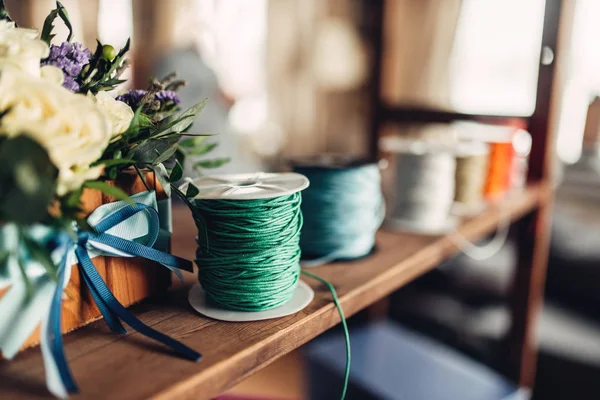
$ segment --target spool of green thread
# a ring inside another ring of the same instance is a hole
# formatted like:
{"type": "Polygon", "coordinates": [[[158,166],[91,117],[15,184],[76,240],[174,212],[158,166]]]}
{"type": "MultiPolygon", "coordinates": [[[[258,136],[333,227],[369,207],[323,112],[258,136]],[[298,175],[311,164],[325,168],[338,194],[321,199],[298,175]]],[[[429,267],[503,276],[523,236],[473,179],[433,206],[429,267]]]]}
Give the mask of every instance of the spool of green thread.
{"type": "Polygon", "coordinates": [[[265,311],[282,305],[290,300],[299,280],[300,270],[299,262],[300,258],[299,235],[302,224],[302,215],[300,211],[301,194],[297,192],[289,195],[268,199],[242,200],[193,200],[195,221],[199,232],[196,259],[199,280],[210,302],[229,310],[250,312],[265,311]]]}
{"type": "MultiPolygon", "coordinates": [[[[311,301],[314,294],[311,288],[300,281],[300,255],[299,238],[303,220],[300,208],[301,198],[300,191],[308,186],[308,179],[302,175],[293,173],[281,174],[260,173],[199,178],[192,183],[200,192],[189,201],[193,216],[198,229],[196,262],[198,266],[198,276],[203,292],[199,311],[210,317],[232,321],[245,321],[279,317],[299,311],[311,301]],[[289,302],[293,296],[301,301],[289,302]],[[220,314],[219,309],[231,312],[220,314]]],[[[186,193],[189,183],[180,188],[186,193]]]]}
{"type": "MultiPolygon", "coordinates": [[[[258,313],[285,307],[300,284],[310,291],[310,297],[305,305],[312,300],[313,291],[298,278],[301,272],[299,263],[301,254],[299,243],[303,217],[300,209],[301,199],[300,191],[308,186],[308,179],[302,175],[294,173],[280,174],[261,174],[207,177],[181,185],[180,190],[185,193],[191,183],[199,189],[199,194],[188,201],[198,229],[198,247],[196,260],[199,280],[208,300],[219,307],[247,314],[258,313]]],[[[330,291],[341,318],[346,338],[346,354],[347,362],[341,399],[345,398],[349,379],[351,354],[349,334],[344,314],[334,287],[331,283],[313,274],[302,272],[307,276],[324,284],[330,291]]],[[[194,305],[193,297],[199,295],[193,288],[190,292],[190,302],[197,310],[206,314],[207,307],[200,309],[194,305]]],[[[303,306],[293,312],[302,310],[303,306]]],[[[279,316],[291,314],[287,312],[279,316]]]]}

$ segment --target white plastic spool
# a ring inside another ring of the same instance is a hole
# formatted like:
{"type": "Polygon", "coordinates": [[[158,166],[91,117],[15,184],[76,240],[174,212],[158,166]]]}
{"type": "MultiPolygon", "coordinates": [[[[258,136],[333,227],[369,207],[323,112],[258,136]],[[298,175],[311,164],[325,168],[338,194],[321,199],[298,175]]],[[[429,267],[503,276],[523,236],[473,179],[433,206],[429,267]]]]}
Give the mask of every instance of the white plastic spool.
{"type": "MultiPolygon", "coordinates": [[[[435,201],[441,198],[445,200],[444,207],[438,208],[448,214],[445,218],[438,217],[428,220],[404,220],[393,217],[387,217],[384,226],[391,229],[429,235],[437,235],[451,233],[450,238],[457,247],[469,257],[476,260],[485,260],[491,257],[501,249],[507,239],[510,225],[510,216],[507,209],[501,209],[501,216],[497,231],[493,239],[482,247],[471,242],[456,230],[459,220],[457,215],[452,213],[454,186],[454,178],[455,168],[448,170],[448,176],[435,182],[431,174],[424,179],[433,179],[428,184],[436,183],[441,184],[449,183],[436,193],[430,194],[430,199],[435,201]]],[[[457,143],[450,143],[446,144],[402,139],[397,137],[385,137],[381,142],[383,150],[393,153],[408,155],[423,155],[432,154],[445,155],[445,160],[452,160],[466,150],[457,146],[457,143]]],[[[480,213],[486,208],[486,204],[478,205],[480,213]]],[[[470,215],[476,210],[467,210],[470,215]]],[[[444,162],[444,157],[437,161],[444,162]]]]}
{"type": "MultiPolygon", "coordinates": [[[[431,186],[435,186],[438,196],[433,196],[429,193],[414,193],[416,204],[420,202],[426,203],[443,201],[444,203],[435,208],[438,212],[435,216],[428,212],[426,217],[421,215],[410,218],[396,213],[392,206],[391,213],[384,221],[384,227],[391,230],[430,235],[439,235],[454,231],[458,224],[458,219],[450,213],[454,197],[454,183],[455,149],[452,143],[442,143],[404,139],[398,137],[390,136],[382,139],[380,143],[383,151],[408,157],[425,157],[429,155],[434,155],[439,157],[431,160],[432,166],[431,171],[442,168],[448,171],[448,176],[444,178],[434,173],[427,174],[423,177],[431,186]]],[[[435,207],[430,207],[430,212],[435,207]]]]}
{"type": "MultiPolygon", "coordinates": [[[[261,173],[222,175],[201,177],[194,180],[190,179],[179,188],[184,194],[191,182],[200,191],[193,200],[234,200],[238,201],[261,199],[268,199],[292,194],[301,191],[310,185],[306,176],[296,173],[261,173]]],[[[257,312],[245,312],[228,310],[211,304],[206,301],[206,295],[200,284],[194,285],[189,291],[188,300],[193,309],[206,316],[218,320],[234,322],[246,322],[277,318],[293,314],[305,308],[312,300],[315,292],[303,281],[299,280],[292,296],[285,304],[269,310],[257,312]]]]}
{"type": "Polygon", "coordinates": [[[303,190],[309,186],[309,180],[304,176],[297,173],[270,173],[258,172],[260,173],[220,175],[201,177],[194,180],[188,178],[187,182],[181,185],[179,189],[184,193],[186,192],[190,182],[199,189],[199,193],[193,199],[248,200],[273,198],[292,194],[303,190]]]}

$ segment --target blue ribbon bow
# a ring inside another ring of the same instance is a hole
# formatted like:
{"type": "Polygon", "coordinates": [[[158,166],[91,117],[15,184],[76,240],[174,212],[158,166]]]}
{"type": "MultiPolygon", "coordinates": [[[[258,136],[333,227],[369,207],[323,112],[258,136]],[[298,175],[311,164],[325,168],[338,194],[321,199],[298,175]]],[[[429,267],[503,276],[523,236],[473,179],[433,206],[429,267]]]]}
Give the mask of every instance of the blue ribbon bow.
{"type": "Polygon", "coordinates": [[[100,207],[111,206],[111,213],[94,222],[92,216],[88,219],[94,231],[78,231],[76,241],[66,233],[59,234],[56,239],[56,247],[62,256],[58,265],[58,283],[52,295],[48,319],[42,319],[42,349],[46,371],[47,382],[51,392],[59,397],[66,397],[67,393],[77,393],[78,389],[68,366],[64,351],[61,330],[62,293],[68,281],[67,273],[75,255],[80,274],[105,320],[112,332],[121,333],[127,332],[123,326],[121,320],[142,334],[169,347],[183,357],[196,362],[201,358],[201,354],[179,342],[145,325],[123,306],[113,295],[91,261],[90,255],[105,255],[139,257],[158,262],[170,269],[181,279],[180,270],[193,271],[191,262],[153,248],[159,236],[159,215],[154,207],[139,202],[132,206],[121,201],[100,207]],[[141,213],[145,213],[148,231],[141,239],[142,243],[117,236],[107,232],[122,229],[122,224],[135,218],[141,213]]]}

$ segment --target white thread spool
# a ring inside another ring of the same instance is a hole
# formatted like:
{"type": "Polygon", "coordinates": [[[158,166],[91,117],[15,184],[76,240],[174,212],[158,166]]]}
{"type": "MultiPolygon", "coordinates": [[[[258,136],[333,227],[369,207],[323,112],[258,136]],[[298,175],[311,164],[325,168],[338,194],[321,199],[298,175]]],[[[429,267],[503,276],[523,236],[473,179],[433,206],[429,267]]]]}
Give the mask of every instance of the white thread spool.
{"type": "Polygon", "coordinates": [[[385,226],[389,228],[428,234],[439,234],[454,230],[457,221],[449,215],[453,203],[455,186],[455,149],[450,145],[422,141],[408,140],[395,137],[387,137],[381,140],[381,146],[384,151],[395,154],[396,170],[395,184],[396,190],[390,214],[386,219],[385,226]]]}

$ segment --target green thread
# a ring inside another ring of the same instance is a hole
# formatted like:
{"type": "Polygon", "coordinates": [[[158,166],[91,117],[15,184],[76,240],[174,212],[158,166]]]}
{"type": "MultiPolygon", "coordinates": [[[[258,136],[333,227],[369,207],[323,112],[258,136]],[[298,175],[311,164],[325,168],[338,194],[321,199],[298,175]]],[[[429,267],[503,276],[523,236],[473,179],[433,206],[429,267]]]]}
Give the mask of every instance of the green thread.
{"type": "MultiPolygon", "coordinates": [[[[290,299],[298,283],[300,272],[299,262],[301,253],[299,243],[303,220],[300,208],[302,194],[298,193],[269,199],[241,200],[207,200],[197,199],[191,200],[192,213],[198,229],[196,262],[198,266],[198,278],[210,301],[228,310],[253,312],[267,310],[282,305],[290,299]]],[[[349,378],[351,357],[349,331],[343,311],[334,287],[329,281],[302,270],[303,274],[324,284],[330,291],[342,322],[346,341],[346,366],[344,384],[341,399],[345,399],[349,378]]]]}
{"type": "Polygon", "coordinates": [[[199,280],[210,301],[224,308],[239,311],[263,311],[282,305],[290,299],[297,285],[300,272],[299,261],[300,257],[299,234],[302,224],[302,215],[300,210],[301,196],[299,192],[291,195],[276,198],[238,201],[234,200],[193,200],[193,213],[199,233],[196,260],[199,280]]]}
{"type": "Polygon", "coordinates": [[[302,273],[307,276],[318,281],[327,286],[331,293],[333,298],[334,303],[339,313],[344,332],[346,345],[346,365],[344,379],[344,384],[341,398],[342,400],[345,398],[349,381],[350,370],[351,362],[351,350],[350,337],[348,328],[345,316],[335,289],[333,285],[328,281],[318,276],[303,270],[302,273]]]}

